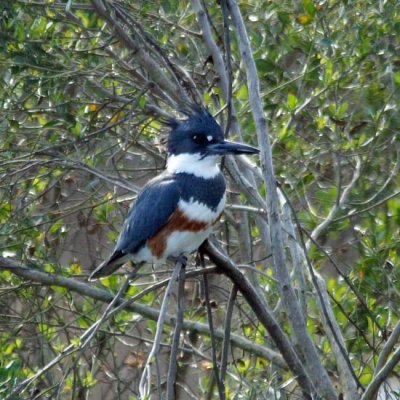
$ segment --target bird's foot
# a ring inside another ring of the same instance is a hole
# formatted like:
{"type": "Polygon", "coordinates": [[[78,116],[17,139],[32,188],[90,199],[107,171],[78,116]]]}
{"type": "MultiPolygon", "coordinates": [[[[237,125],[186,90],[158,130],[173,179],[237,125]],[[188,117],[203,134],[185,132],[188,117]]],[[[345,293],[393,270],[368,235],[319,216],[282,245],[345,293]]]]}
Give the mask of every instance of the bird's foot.
{"type": "Polygon", "coordinates": [[[180,263],[185,267],[187,263],[187,256],[183,255],[175,256],[169,256],[168,259],[169,260],[175,264],[179,262],[180,263]]]}

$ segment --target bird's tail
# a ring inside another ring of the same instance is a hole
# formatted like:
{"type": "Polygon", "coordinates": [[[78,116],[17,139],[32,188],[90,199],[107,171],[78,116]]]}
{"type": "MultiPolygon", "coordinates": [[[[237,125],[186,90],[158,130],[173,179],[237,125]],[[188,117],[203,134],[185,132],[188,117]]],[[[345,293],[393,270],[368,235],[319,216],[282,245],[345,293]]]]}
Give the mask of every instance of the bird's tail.
{"type": "Polygon", "coordinates": [[[129,260],[129,254],[124,253],[120,251],[115,251],[110,257],[99,265],[92,273],[89,277],[89,281],[93,281],[98,279],[98,278],[107,276],[111,274],[129,260]]]}

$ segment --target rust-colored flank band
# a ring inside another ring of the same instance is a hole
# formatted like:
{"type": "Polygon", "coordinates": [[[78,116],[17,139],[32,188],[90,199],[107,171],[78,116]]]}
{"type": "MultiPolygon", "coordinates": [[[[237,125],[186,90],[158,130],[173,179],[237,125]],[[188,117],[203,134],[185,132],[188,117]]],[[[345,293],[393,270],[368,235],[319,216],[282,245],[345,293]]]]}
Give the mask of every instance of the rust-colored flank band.
{"type": "Polygon", "coordinates": [[[187,231],[196,232],[204,230],[208,228],[209,224],[203,221],[198,221],[187,218],[182,211],[178,208],[171,216],[167,223],[157,234],[150,238],[147,242],[149,248],[153,255],[160,259],[166,249],[167,245],[167,239],[173,232],[178,231],[187,231]]]}

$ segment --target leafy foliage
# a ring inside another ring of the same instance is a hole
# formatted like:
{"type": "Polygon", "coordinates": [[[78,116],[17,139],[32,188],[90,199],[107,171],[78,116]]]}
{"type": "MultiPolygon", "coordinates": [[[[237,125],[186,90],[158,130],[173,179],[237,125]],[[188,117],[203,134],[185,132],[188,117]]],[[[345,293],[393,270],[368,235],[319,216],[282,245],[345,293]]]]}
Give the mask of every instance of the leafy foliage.
{"type": "MultiPolygon", "coordinates": [[[[224,106],[217,73],[198,26],[195,13],[187,1],[113,1],[111,16],[123,26],[127,39],[113,31],[91,2],[7,2],[0,16],[0,103],[2,118],[0,125],[0,251],[33,267],[41,264],[48,272],[81,279],[102,260],[117,235],[122,219],[140,186],[164,167],[162,112],[172,113],[187,100],[178,91],[175,98],[154,81],[157,71],[148,69],[133,49],[133,43],[156,60],[161,71],[192,100],[201,98],[213,112],[224,106]]],[[[270,127],[276,174],[282,187],[291,200],[304,230],[311,233],[330,213],[348,185],[355,180],[347,198],[314,243],[309,242],[311,263],[327,278],[334,314],[343,332],[356,375],[364,386],[370,382],[379,352],[399,319],[400,237],[399,165],[400,83],[400,5],[398,1],[253,1],[240,3],[260,77],[263,103],[270,127]]],[[[100,303],[57,286],[46,287],[27,282],[4,270],[0,270],[2,311],[0,333],[0,394],[7,396],[21,379],[29,377],[72,342],[79,346],[78,336],[101,315],[100,303]]],[[[43,375],[26,398],[44,398],[48,394],[65,398],[97,397],[109,390],[116,399],[135,395],[146,352],[146,342],[154,337],[155,323],[123,310],[101,329],[93,347],[60,362],[59,369],[43,375]]],[[[227,398],[264,398],[283,387],[290,399],[298,395],[291,374],[257,355],[234,349],[229,362],[226,386],[227,398]]],[[[209,339],[189,331],[184,338],[179,374],[195,396],[217,393],[207,359],[210,345],[209,339]],[[192,378],[186,372],[189,365],[194,365],[192,378]]],[[[256,144],[254,122],[251,118],[248,90],[237,41],[231,34],[232,94],[243,130],[243,140],[256,144]]],[[[244,260],[263,273],[256,278],[271,309],[279,305],[278,290],[265,248],[259,242],[260,233],[251,214],[253,260],[244,260]]],[[[337,374],[335,360],[322,326],[314,298],[307,293],[307,325],[330,373],[337,374]]],[[[256,343],[270,346],[268,338],[240,298],[232,330],[256,343]]],[[[234,258],[240,251],[240,234],[231,217],[238,217],[234,208],[225,217],[218,237],[234,258]]],[[[199,284],[196,278],[188,283],[186,318],[202,322],[207,321],[199,284]]],[[[207,1],[207,9],[216,42],[223,48],[223,15],[217,2],[207,1]]],[[[215,318],[221,325],[227,299],[226,280],[214,278],[215,318]]],[[[167,275],[146,266],[139,280],[130,286],[127,297],[167,275]]],[[[116,292],[124,280],[118,274],[100,281],[108,290],[116,292]]],[[[159,307],[162,291],[153,291],[140,299],[143,304],[159,307]]],[[[240,202],[232,184],[231,203],[240,202]]],[[[280,314],[280,323],[291,333],[284,315],[280,314]]],[[[242,204],[252,206],[252,199],[241,197],[242,204]]],[[[170,328],[164,328],[168,341],[170,328]]]]}

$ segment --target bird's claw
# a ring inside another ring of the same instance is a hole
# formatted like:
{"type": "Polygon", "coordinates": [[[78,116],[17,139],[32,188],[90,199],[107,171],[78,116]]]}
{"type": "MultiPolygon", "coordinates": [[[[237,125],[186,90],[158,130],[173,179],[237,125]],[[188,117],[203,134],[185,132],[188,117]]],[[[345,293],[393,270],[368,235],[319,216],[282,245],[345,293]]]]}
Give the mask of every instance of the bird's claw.
{"type": "Polygon", "coordinates": [[[187,256],[183,255],[175,256],[169,256],[168,259],[169,260],[175,264],[179,262],[180,263],[184,266],[186,266],[187,262],[187,256]]]}

